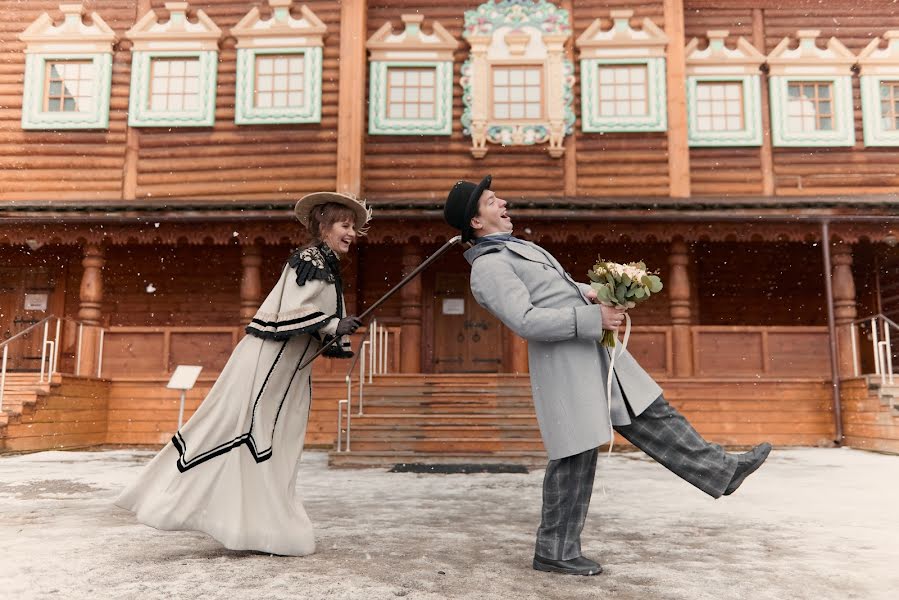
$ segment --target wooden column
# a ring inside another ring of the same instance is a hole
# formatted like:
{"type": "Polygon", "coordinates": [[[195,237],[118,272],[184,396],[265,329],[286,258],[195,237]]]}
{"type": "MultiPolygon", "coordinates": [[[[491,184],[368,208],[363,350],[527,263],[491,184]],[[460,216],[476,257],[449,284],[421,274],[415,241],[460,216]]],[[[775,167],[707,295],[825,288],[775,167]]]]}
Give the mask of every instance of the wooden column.
{"type": "Polygon", "coordinates": [[[527,341],[508,329],[505,329],[505,348],[507,371],[512,374],[529,374],[528,355],[528,348],[527,341]]]}
{"type": "Polygon", "coordinates": [[[366,76],[367,2],[363,0],[341,0],[338,112],[337,184],[337,191],[361,195],[363,130],[366,93],[365,88],[366,76]]]}
{"type": "MultiPolygon", "coordinates": [[[[760,150],[760,162],[762,178],[763,196],[773,196],[775,190],[773,168],[773,150],[772,145],[769,106],[769,91],[767,78],[764,74],[760,77],[761,89],[761,102],[760,107],[762,122],[763,141],[760,150]]],[[[767,54],[765,38],[764,15],[762,9],[755,8],[753,12],[753,44],[762,54],[767,54]]]]}
{"type": "Polygon", "coordinates": [[[691,191],[687,121],[685,70],[685,41],[683,0],[664,0],[664,29],[669,39],[666,61],[667,65],[668,139],[669,191],[671,197],[682,198],[691,196],[691,191]]]}
{"type": "Polygon", "coordinates": [[[671,243],[669,258],[670,272],[668,286],[670,302],[670,315],[672,324],[673,368],[675,377],[689,377],[693,375],[693,351],[690,327],[692,319],[691,308],[691,288],[688,272],[688,265],[690,261],[689,250],[685,242],[677,240],[671,243]]]}
{"type": "Polygon", "coordinates": [[[248,245],[242,247],[241,263],[242,269],[240,288],[240,323],[244,326],[248,325],[259,308],[262,299],[261,278],[262,248],[257,245],[248,245]]]}
{"type": "Polygon", "coordinates": [[[105,263],[104,251],[101,245],[95,244],[89,244],[84,247],[82,264],[84,268],[80,287],[78,319],[84,324],[80,354],[79,374],[86,376],[96,376],[99,358],[103,292],[102,270],[105,263]]]}
{"type": "Polygon", "coordinates": [[[834,313],[834,320],[836,327],[839,363],[839,370],[841,377],[849,377],[854,376],[854,367],[851,336],[852,327],[851,322],[857,318],[856,297],[856,290],[851,267],[853,262],[851,245],[847,244],[838,244],[833,246],[832,254],[834,313]]]}
{"type": "MultiPolygon", "coordinates": [[[[421,277],[416,277],[400,290],[401,302],[401,327],[400,342],[402,349],[400,356],[400,372],[405,373],[421,373],[422,343],[422,290],[421,277]]],[[[403,247],[402,264],[404,276],[416,268],[423,260],[419,244],[409,242],[403,247]]]]}

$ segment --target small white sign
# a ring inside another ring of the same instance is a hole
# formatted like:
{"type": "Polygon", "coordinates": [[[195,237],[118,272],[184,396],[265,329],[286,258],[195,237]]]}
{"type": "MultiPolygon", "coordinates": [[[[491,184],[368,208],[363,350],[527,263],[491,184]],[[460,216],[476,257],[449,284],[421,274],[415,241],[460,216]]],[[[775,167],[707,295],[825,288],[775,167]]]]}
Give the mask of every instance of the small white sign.
{"type": "Polygon", "coordinates": [[[48,294],[44,293],[26,293],[24,299],[24,310],[35,311],[46,311],[48,304],[48,294]]]}
{"type": "Polygon", "coordinates": [[[442,313],[445,315],[465,315],[465,305],[464,298],[444,298],[442,305],[442,313]]]}
{"type": "Polygon", "coordinates": [[[166,387],[170,389],[188,390],[192,389],[203,367],[199,366],[178,365],[175,370],[166,387]]]}

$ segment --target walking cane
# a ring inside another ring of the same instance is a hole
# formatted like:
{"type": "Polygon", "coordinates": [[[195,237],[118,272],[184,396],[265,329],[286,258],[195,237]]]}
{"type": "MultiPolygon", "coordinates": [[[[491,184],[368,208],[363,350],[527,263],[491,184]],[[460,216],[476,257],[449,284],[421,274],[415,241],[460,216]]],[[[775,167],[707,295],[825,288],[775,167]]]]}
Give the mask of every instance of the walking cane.
{"type": "MultiPolygon", "coordinates": [[[[407,275],[396,285],[362,313],[358,317],[361,321],[373,312],[396,292],[401,289],[449,249],[461,241],[461,236],[458,235],[452,238],[411,272],[407,275]]],[[[338,340],[340,336],[334,336],[308,359],[299,366],[297,370],[301,371],[338,340]]]]}

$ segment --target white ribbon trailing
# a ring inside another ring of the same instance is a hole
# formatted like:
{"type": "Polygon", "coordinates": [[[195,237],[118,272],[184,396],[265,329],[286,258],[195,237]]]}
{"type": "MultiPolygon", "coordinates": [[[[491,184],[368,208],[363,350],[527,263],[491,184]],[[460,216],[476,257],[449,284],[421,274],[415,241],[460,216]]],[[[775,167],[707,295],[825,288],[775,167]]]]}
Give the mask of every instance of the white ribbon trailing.
{"type": "Polygon", "coordinates": [[[614,439],[614,431],[611,414],[612,394],[612,383],[614,375],[614,366],[617,358],[621,356],[626,349],[631,331],[631,320],[628,314],[624,312],[625,320],[625,331],[623,340],[618,341],[618,329],[614,329],[615,346],[609,348],[610,363],[607,378],[606,393],[608,413],[608,419],[610,431],[610,438],[608,451],[608,455],[611,456],[614,439]]]}

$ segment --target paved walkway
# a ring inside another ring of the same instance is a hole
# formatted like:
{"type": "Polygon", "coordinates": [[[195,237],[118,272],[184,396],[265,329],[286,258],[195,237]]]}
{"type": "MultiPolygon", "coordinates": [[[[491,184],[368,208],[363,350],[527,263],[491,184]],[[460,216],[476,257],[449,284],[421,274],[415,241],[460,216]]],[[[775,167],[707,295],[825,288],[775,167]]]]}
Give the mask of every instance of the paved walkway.
{"type": "Polygon", "coordinates": [[[328,470],[324,453],[306,453],[299,476],[300,493],[317,530],[319,553],[301,559],[224,550],[208,536],[193,532],[160,532],[136,523],[131,514],[110,504],[122,486],[133,479],[152,454],[139,451],[55,452],[0,457],[0,598],[123,599],[219,598],[290,599],[512,599],[549,598],[766,600],[899,598],[899,457],[842,449],[775,450],[766,465],[733,496],[714,501],[680,481],[639,453],[602,457],[594,499],[584,538],[584,552],[604,564],[605,574],[590,578],[550,575],[530,570],[534,531],[538,523],[542,470],[524,474],[427,475],[376,470],[328,470]]]}

